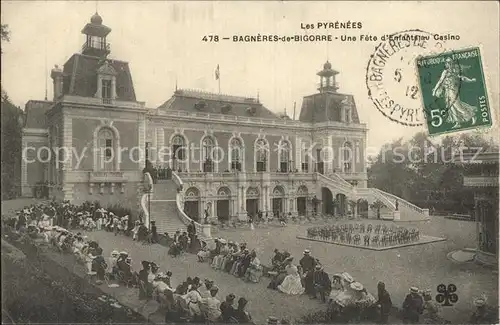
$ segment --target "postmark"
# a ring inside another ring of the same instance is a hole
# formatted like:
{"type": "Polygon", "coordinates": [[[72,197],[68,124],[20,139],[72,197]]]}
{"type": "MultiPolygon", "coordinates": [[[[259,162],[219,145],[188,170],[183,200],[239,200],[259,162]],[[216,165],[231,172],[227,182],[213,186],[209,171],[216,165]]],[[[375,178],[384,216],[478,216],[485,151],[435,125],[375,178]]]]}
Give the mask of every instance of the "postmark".
{"type": "Polygon", "coordinates": [[[441,53],[445,50],[445,42],[441,40],[436,40],[433,34],[416,29],[399,32],[389,35],[377,46],[368,63],[366,71],[366,84],[368,91],[368,95],[377,109],[390,120],[406,126],[421,126],[426,122],[420,98],[419,82],[415,70],[415,59],[423,55],[429,55],[441,53]]]}
{"type": "Polygon", "coordinates": [[[420,95],[424,109],[429,135],[436,135],[492,126],[492,118],[484,75],[480,47],[471,47],[464,49],[445,52],[438,55],[424,55],[417,58],[416,63],[417,74],[419,79],[420,95]]]}

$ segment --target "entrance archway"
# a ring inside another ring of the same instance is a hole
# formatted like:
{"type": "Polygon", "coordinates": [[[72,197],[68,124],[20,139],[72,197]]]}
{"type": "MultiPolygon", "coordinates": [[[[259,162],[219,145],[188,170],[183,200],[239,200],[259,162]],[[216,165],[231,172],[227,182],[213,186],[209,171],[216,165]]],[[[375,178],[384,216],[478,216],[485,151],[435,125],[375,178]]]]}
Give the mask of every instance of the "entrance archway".
{"type": "Polygon", "coordinates": [[[358,201],[357,208],[357,215],[362,218],[368,218],[368,213],[369,205],[367,200],[363,199],[359,199],[358,201]]]}
{"type": "Polygon", "coordinates": [[[297,192],[297,197],[296,201],[297,211],[299,216],[306,216],[307,210],[307,201],[308,191],[307,186],[304,185],[300,186],[297,192]]]}
{"type": "Polygon", "coordinates": [[[324,187],[323,186],[321,190],[322,194],[322,213],[328,215],[332,215],[334,214],[333,195],[329,188],[324,187]]]}
{"type": "Polygon", "coordinates": [[[285,211],[284,212],[285,198],[285,192],[282,186],[276,186],[273,191],[272,194],[272,210],[273,212],[277,217],[278,213],[281,217],[285,211]]]}
{"type": "Polygon", "coordinates": [[[248,214],[254,217],[256,216],[259,209],[259,192],[258,188],[254,187],[250,187],[247,189],[246,196],[246,210],[248,214]]]}
{"type": "Polygon", "coordinates": [[[199,190],[195,187],[191,187],[186,190],[185,196],[184,211],[188,217],[198,222],[200,221],[200,194],[199,190]]]}
{"type": "Polygon", "coordinates": [[[346,197],[344,194],[338,193],[340,194],[337,194],[335,199],[336,201],[337,210],[337,214],[344,216],[347,214],[347,206],[346,197]]]}
{"type": "Polygon", "coordinates": [[[228,221],[230,216],[230,200],[231,192],[229,188],[225,187],[220,187],[217,193],[216,210],[217,208],[217,217],[219,221],[228,221]]]}

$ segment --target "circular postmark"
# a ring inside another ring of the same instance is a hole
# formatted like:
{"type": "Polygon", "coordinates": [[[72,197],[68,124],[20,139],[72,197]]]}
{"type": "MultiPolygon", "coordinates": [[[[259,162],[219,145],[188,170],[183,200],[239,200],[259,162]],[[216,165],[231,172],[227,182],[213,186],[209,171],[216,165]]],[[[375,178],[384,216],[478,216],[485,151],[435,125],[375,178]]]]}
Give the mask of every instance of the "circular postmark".
{"type": "Polygon", "coordinates": [[[376,47],[374,52],[370,57],[366,70],[366,84],[369,97],[380,112],[392,121],[407,126],[420,126],[424,124],[425,119],[419,86],[420,82],[416,67],[416,59],[421,56],[436,55],[445,51],[444,42],[440,40],[435,40],[433,34],[417,29],[395,33],[382,37],[382,42],[376,47]]]}

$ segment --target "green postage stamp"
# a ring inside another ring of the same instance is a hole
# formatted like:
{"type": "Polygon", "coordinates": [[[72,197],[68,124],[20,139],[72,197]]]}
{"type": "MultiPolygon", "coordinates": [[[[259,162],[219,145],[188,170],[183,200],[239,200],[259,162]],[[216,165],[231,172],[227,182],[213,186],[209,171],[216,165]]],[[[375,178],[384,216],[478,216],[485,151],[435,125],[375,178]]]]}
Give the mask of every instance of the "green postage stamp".
{"type": "Polygon", "coordinates": [[[487,93],[480,51],[479,47],[474,47],[461,50],[448,52],[430,56],[421,56],[416,59],[416,64],[422,99],[429,135],[435,135],[482,127],[488,127],[492,125],[492,118],[487,93]]]}

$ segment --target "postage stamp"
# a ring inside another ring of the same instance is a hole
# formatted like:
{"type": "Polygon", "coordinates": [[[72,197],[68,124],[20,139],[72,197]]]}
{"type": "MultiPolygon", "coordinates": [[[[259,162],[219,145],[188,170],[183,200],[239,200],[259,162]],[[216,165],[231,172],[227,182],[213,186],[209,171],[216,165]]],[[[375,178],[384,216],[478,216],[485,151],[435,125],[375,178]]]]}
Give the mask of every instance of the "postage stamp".
{"type": "Polygon", "coordinates": [[[399,124],[407,126],[421,126],[426,122],[419,96],[418,78],[415,72],[415,59],[423,55],[435,55],[446,51],[444,40],[436,39],[433,34],[422,30],[414,29],[399,32],[382,37],[382,42],[376,47],[374,52],[370,57],[366,70],[366,84],[369,97],[377,109],[390,120],[399,124]]]}
{"type": "Polygon", "coordinates": [[[429,135],[437,135],[465,130],[492,126],[492,119],[484,76],[480,47],[472,47],[456,51],[451,51],[431,56],[421,56],[416,59],[416,65],[423,108],[429,135]]]}

